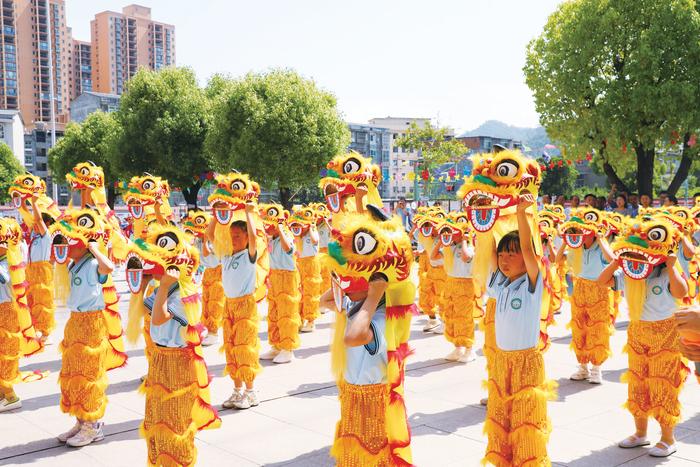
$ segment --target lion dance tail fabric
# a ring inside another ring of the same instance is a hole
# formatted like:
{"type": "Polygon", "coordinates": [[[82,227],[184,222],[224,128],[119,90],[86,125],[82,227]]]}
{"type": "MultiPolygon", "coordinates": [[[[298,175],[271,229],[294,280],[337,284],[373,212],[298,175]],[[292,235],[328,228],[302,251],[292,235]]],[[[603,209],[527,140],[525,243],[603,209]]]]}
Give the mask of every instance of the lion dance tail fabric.
{"type": "Polygon", "coordinates": [[[299,273],[295,271],[289,271],[270,269],[268,295],[268,329],[270,345],[275,349],[291,351],[300,347],[299,328],[302,324],[299,311],[301,298],[299,273]]]}
{"type": "Polygon", "coordinates": [[[221,265],[214,268],[205,268],[202,283],[202,323],[209,333],[217,334],[223,315],[225,301],[224,290],[221,281],[221,265]]]}
{"type": "Polygon", "coordinates": [[[310,321],[315,321],[319,315],[319,306],[321,290],[321,270],[319,256],[309,256],[311,257],[298,258],[297,263],[302,285],[301,290],[301,316],[303,320],[310,321]]]}
{"type": "Polygon", "coordinates": [[[224,336],[224,344],[221,349],[226,353],[226,363],[225,373],[235,380],[240,380],[244,382],[252,382],[262,370],[259,360],[260,344],[258,334],[259,318],[254,295],[247,295],[239,298],[227,298],[225,304],[225,310],[223,322],[224,336]]]}
{"type": "Polygon", "coordinates": [[[444,333],[447,340],[457,347],[462,347],[471,348],[474,341],[474,285],[472,279],[464,278],[456,278],[448,277],[445,283],[445,309],[442,315],[445,325],[445,329],[444,333]]]}
{"type": "Polygon", "coordinates": [[[46,261],[32,262],[28,264],[26,270],[28,281],[27,300],[35,330],[42,333],[42,336],[48,336],[55,329],[54,311],[55,313],[53,265],[46,261]]]}
{"type": "Polygon", "coordinates": [[[570,325],[572,336],[571,348],[575,353],[579,363],[584,364],[602,365],[611,354],[610,347],[610,337],[613,333],[614,312],[613,293],[610,288],[585,279],[577,278],[574,283],[574,291],[571,300],[572,319],[570,325]]]}

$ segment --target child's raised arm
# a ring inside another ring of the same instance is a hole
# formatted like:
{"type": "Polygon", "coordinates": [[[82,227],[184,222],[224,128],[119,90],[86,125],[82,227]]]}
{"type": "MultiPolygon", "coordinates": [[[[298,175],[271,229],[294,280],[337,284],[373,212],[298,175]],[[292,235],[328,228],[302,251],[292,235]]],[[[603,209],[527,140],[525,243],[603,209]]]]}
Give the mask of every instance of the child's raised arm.
{"type": "Polygon", "coordinates": [[[532,234],[529,222],[527,218],[526,209],[535,203],[534,195],[529,194],[520,195],[520,200],[517,206],[517,217],[520,245],[528,276],[529,282],[531,286],[535,284],[540,273],[539,267],[539,263],[535,254],[532,238],[532,234]]]}
{"type": "Polygon", "coordinates": [[[41,213],[37,205],[37,197],[32,197],[31,200],[33,219],[34,217],[34,223],[37,228],[38,232],[42,236],[46,235],[47,230],[46,225],[41,215],[41,213]]]}
{"type": "Polygon", "coordinates": [[[611,285],[611,280],[612,282],[614,274],[619,267],[619,263],[617,259],[612,261],[609,265],[605,267],[596,281],[599,285],[603,286],[607,286],[611,285]]]}
{"type": "Polygon", "coordinates": [[[255,226],[253,220],[252,213],[256,211],[257,209],[256,205],[252,203],[247,203],[245,208],[246,210],[246,219],[248,242],[248,251],[250,259],[256,258],[257,252],[256,237],[255,226]]]}
{"type": "Polygon", "coordinates": [[[603,254],[604,259],[609,262],[613,262],[617,260],[617,258],[610,245],[606,238],[604,233],[597,233],[598,240],[603,254]]]}
{"type": "Polygon", "coordinates": [[[283,229],[281,227],[281,223],[277,223],[277,228],[278,236],[279,236],[282,247],[285,253],[289,253],[292,249],[292,244],[285,234],[284,233],[283,229]]]}
{"type": "Polygon", "coordinates": [[[349,346],[356,346],[365,345],[372,341],[373,335],[371,328],[371,321],[376,311],[378,305],[388,286],[388,281],[381,279],[370,280],[368,294],[357,314],[352,321],[348,323],[344,339],[344,343],[349,346]]]}
{"type": "Polygon", "coordinates": [[[102,275],[106,275],[111,273],[114,269],[114,264],[108,257],[101,253],[98,247],[96,242],[88,242],[88,249],[98,262],[98,273],[102,275]]]}
{"type": "Polygon", "coordinates": [[[688,284],[679,271],[674,267],[677,260],[676,254],[672,254],[667,257],[666,264],[669,276],[669,288],[672,296],[677,299],[683,299],[688,293],[688,284]]]}
{"type": "Polygon", "coordinates": [[[215,230],[217,221],[214,219],[212,219],[207,227],[205,234],[205,239],[213,243],[215,242],[215,230]]]}

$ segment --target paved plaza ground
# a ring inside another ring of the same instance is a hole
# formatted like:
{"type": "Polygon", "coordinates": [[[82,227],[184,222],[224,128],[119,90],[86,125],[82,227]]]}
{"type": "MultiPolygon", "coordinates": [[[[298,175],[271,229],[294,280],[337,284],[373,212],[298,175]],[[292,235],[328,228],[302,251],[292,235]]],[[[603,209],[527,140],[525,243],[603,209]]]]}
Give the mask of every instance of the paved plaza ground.
{"type": "MultiPolygon", "coordinates": [[[[331,376],[328,347],[331,335],[332,313],[327,313],[319,320],[316,333],[302,335],[302,346],[296,353],[297,359],[290,364],[280,365],[264,362],[264,370],[256,382],[261,405],[245,411],[219,410],[223,424],[221,429],[202,432],[196,437],[200,465],[253,466],[258,465],[307,467],[333,465],[329,452],[339,411],[336,388],[331,376]]],[[[626,357],[622,352],[626,337],[626,314],[620,317],[612,345],[614,356],[604,367],[604,384],[599,386],[569,381],[568,377],[575,369],[575,359],[569,348],[570,334],[565,325],[569,320],[568,304],[550,332],[554,342],[545,357],[548,376],[559,382],[558,399],[548,405],[554,428],[548,450],[554,464],[570,466],[700,466],[700,384],[690,378],[682,395],[684,411],[682,423],[677,427],[678,453],[669,458],[660,460],[649,457],[644,448],[622,450],[615,443],[633,432],[632,418],[622,407],[626,397],[626,386],[618,382],[626,367],[626,357]]],[[[68,448],[57,443],[55,436],[71,427],[74,421],[60,411],[57,379],[61,364],[58,347],[69,312],[63,308],[57,312],[58,328],[54,335],[54,343],[44,353],[22,361],[24,370],[51,370],[48,379],[16,387],[24,405],[21,410],[0,415],[0,465],[78,466],[140,466],[146,463],[146,445],[137,432],[144,411],[144,397],[137,392],[146,364],[142,344],[128,350],[130,359],[126,367],[109,373],[109,402],[104,420],[106,439],[81,449],[68,448]]],[[[411,343],[416,353],[410,358],[406,374],[406,402],[413,435],[412,445],[415,465],[424,466],[478,466],[486,445],[486,438],[482,433],[485,408],[478,404],[484,395],[485,361],[480,350],[476,362],[464,364],[446,362],[443,358],[452,349],[443,336],[421,332],[425,319],[419,315],[413,322],[411,343]]],[[[218,407],[232,392],[232,381],[223,376],[224,357],[217,347],[207,347],[205,356],[211,372],[216,376],[212,383],[212,401],[218,407]]],[[[121,311],[126,316],[127,299],[125,283],[121,280],[116,283],[122,294],[121,311]]],[[[262,351],[267,350],[266,324],[261,322],[262,351]]],[[[658,425],[651,423],[651,440],[659,439],[658,425]]],[[[476,349],[481,347],[482,335],[478,332],[476,349]]]]}

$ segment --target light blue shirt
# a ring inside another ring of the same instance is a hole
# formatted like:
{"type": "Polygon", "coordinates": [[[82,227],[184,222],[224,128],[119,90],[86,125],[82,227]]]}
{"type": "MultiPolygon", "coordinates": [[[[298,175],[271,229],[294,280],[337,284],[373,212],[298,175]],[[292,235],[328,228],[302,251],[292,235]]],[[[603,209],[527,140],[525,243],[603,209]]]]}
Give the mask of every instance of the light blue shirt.
{"type": "Polygon", "coordinates": [[[46,232],[43,236],[33,232],[32,231],[30,243],[28,249],[28,258],[30,263],[49,261],[51,257],[52,237],[46,232]]]}
{"type": "Polygon", "coordinates": [[[677,257],[680,265],[687,279],[690,277],[690,273],[689,269],[690,261],[694,258],[686,258],[682,242],[678,247],[677,257]]]}
{"type": "Polygon", "coordinates": [[[10,279],[8,264],[6,256],[2,256],[4,257],[0,257],[0,303],[4,303],[13,301],[12,290],[11,277],[10,279]]]}
{"type": "MultiPolygon", "coordinates": [[[[434,259],[430,257],[429,256],[429,261],[431,266],[434,267],[442,267],[444,264],[444,258],[442,257],[438,259],[434,259]]],[[[436,248],[440,246],[441,242],[439,238],[438,238],[434,240],[431,252],[436,248]]]]}
{"type": "Polygon", "coordinates": [[[414,232],[413,236],[416,242],[417,246],[417,252],[419,253],[423,253],[425,250],[423,246],[419,240],[419,231],[417,228],[414,232]]]}
{"type": "Polygon", "coordinates": [[[330,241],[331,233],[327,225],[323,221],[317,228],[319,236],[319,248],[327,248],[330,241]]]}
{"type": "MultiPolygon", "coordinates": [[[[374,337],[372,341],[365,345],[350,347],[346,347],[346,365],[344,373],[345,382],[355,385],[368,385],[386,383],[388,358],[387,353],[387,344],[385,336],[386,317],[384,304],[380,303],[371,321],[371,325],[374,337]]],[[[362,302],[353,302],[346,296],[343,302],[344,312],[348,313],[353,308],[361,306],[362,302]]],[[[349,317],[347,326],[349,326],[354,317],[349,317]]]]}
{"type": "MultiPolygon", "coordinates": [[[[172,318],[160,325],[155,325],[151,320],[150,329],[150,335],[154,343],[165,347],[178,348],[186,347],[186,343],[182,333],[183,326],[176,320],[172,318]]],[[[186,321],[186,317],[180,293],[179,287],[176,283],[171,289],[167,301],[167,308],[170,313],[179,317],[186,321]]],[[[154,300],[158,289],[156,289],[152,295],[154,300]]]]}
{"type": "Polygon", "coordinates": [[[670,280],[667,267],[663,266],[656,266],[646,281],[646,294],[641,316],[641,321],[658,321],[670,318],[678,308],[677,302],[671,294],[670,289],[670,280]]]}
{"type": "Polygon", "coordinates": [[[582,268],[579,276],[580,278],[594,281],[597,279],[608,264],[608,263],[604,258],[603,252],[597,239],[596,239],[589,249],[582,246],[583,252],[582,268]]]}
{"type": "Polygon", "coordinates": [[[204,268],[215,268],[220,265],[220,261],[218,258],[213,252],[212,248],[208,248],[210,254],[205,257],[203,250],[203,240],[198,238],[195,242],[197,248],[200,254],[200,266],[204,268]]]}
{"type": "Polygon", "coordinates": [[[700,244],[700,231],[698,231],[694,233],[692,237],[693,238],[693,242],[695,246],[699,246],[700,244]]]}
{"type": "Polygon", "coordinates": [[[448,276],[455,278],[472,278],[472,261],[475,249],[471,246],[466,247],[468,253],[472,258],[468,261],[464,261],[462,257],[461,244],[453,245],[449,247],[452,252],[453,260],[452,270],[448,272],[448,276]]]}
{"type": "Polygon", "coordinates": [[[222,270],[222,280],[225,296],[228,298],[237,298],[252,294],[254,293],[256,282],[256,260],[250,258],[247,248],[231,256],[225,256],[221,258],[222,270]]]}
{"type": "Polygon", "coordinates": [[[292,240],[289,241],[291,248],[289,252],[285,252],[281,239],[278,235],[270,241],[270,269],[275,270],[292,271],[296,270],[296,266],[294,254],[295,250],[294,244],[292,240]]]}
{"type": "Polygon", "coordinates": [[[301,239],[301,243],[302,245],[300,255],[301,258],[316,256],[319,251],[319,245],[314,245],[311,239],[310,232],[307,232],[301,239]]]}
{"type": "Polygon", "coordinates": [[[107,281],[108,276],[99,274],[98,271],[98,261],[89,253],[82,258],[69,266],[70,282],[70,290],[66,305],[69,310],[75,312],[82,312],[99,311],[105,308],[102,285],[107,281]]]}
{"type": "Polygon", "coordinates": [[[540,314],[544,289],[542,274],[539,274],[532,290],[530,290],[528,277],[526,273],[512,281],[506,280],[498,284],[499,276],[495,272],[491,278],[493,290],[496,291],[496,313],[495,320],[496,342],[499,349],[506,351],[512,351],[528,349],[536,347],[539,341],[540,325],[540,314]]]}

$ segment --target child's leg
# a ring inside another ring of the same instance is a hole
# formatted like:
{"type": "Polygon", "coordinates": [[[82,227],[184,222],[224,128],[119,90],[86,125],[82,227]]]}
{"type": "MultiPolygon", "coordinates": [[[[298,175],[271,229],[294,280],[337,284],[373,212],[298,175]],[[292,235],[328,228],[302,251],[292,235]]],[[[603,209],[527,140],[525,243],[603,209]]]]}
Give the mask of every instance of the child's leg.
{"type": "Polygon", "coordinates": [[[631,321],[628,328],[628,341],[625,348],[628,355],[628,370],[623,376],[622,380],[628,384],[628,398],[625,406],[630,412],[634,418],[635,428],[635,437],[640,438],[645,438],[647,434],[648,416],[651,405],[649,395],[649,387],[648,383],[649,369],[647,356],[648,348],[645,344],[645,325],[639,321],[631,321]]]}
{"type": "Polygon", "coordinates": [[[259,360],[258,315],[255,300],[251,294],[240,298],[227,298],[223,323],[224,333],[224,348],[227,362],[225,371],[234,381],[238,389],[244,381],[253,381],[258,373],[262,370],[259,360]]]}
{"type": "Polygon", "coordinates": [[[55,309],[54,297],[53,272],[53,267],[51,263],[42,261],[28,264],[26,270],[27,278],[29,282],[27,290],[27,302],[29,307],[33,325],[36,331],[41,332],[43,339],[51,333],[55,327],[54,313],[55,309]]]}
{"type": "Polygon", "coordinates": [[[601,365],[610,355],[610,349],[609,342],[612,329],[613,312],[612,293],[608,287],[601,286],[594,282],[583,279],[577,279],[575,283],[571,306],[572,312],[571,328],[572,334],[572,347],[580,364],[592,363],[597,366],[601,365]]]}
{"type": "Polygon", "coordinates": [[[312,323],[317,319],[319,314],[320,292],[321,279],[320,276],[320,264],[318,256],[313,257],[299,258],[298,265],[300,274],[302,281],[301,314],[303,320],[312,323]]]}
{"type": "Polygon", "coordinates": [[[512,466],[513,451],[509,440],[510,424],[510,413],[507,390],[509,377],[508,372],[508,362],[506,353],[494,348],[490,353],[492,371],[488,374],[488,403],[484,428],[484,432],[487,436],[487,446],[484,460],[496,466],[512,466]]]}
{"type": "Polygon", "coordinates": [[[9,400],[17,398],[13,390],[13,384],[19,379],[20,338],[19,336],[20,328],[17,308],[13,302],[0,303],[0,397],[9,400]]]}
{"type": "Polygon", "coordinates": [[[299,281],[299,274],[295,271],[270,271],[270,283],[268,299],[270,304],[270,310],[268,314],[268,321],[273,331],[268,330],[270,344],[279,350],[291,351],[300,347],[299,329],[301,322],[299,310],[300,304],[299,281]]]}
{"type": "Polygon", "coordinates": [[[225,298],[223,288],[221,281],[221,265],[214,268],[209,268],[205,269],[202,282],[202,323],[207,329],[210,334],[217,334],[223,314],[224,302],[225,298]]]}

